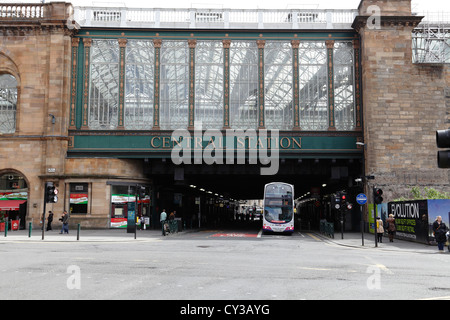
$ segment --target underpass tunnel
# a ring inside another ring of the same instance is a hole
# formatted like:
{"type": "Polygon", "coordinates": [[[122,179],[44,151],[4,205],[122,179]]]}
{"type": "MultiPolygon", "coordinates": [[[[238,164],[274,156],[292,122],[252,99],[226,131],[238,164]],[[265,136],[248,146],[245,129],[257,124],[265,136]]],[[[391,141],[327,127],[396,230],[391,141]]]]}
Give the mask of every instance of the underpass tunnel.
{"type": "MultiPolygon", "coordinates": [[[[183,228],[213,228],[217,229],[232,228],[246,228],[261,229],[261,221],[256,221],[251,218],[237,216],[237,207],[241,204],[253,206],[256,201],[249,201],[245,204],[247,200],[263,200],[264,185],[271,182],[284,182],[294,185],[294,196],[296,207],[296,229],[319,229],[320,219],[326,219],[330,222],[338,221],[339,217],[338,212],[332,207],[331,198],[336,192],[344,190],[352,200],[363,188],[354,181],[361,176],[362,163],[360,159],[345,158],[341,159],[289,159],[281,159],[277,175],[260,175],[261,166],[248,164],[218,165],[195,164],[187,165],[174,165],[170,159],[150,159],[146,161],[145,172],[153,182],[153,204],[152,219],[158,226],[160,213],[164,208],[168,215],[173,211],[181,221],[183,228]]],[[[353,230],[357,231],[359,227],[359,216],[350,209],[345,218],[347,231],[353,230]]]]}

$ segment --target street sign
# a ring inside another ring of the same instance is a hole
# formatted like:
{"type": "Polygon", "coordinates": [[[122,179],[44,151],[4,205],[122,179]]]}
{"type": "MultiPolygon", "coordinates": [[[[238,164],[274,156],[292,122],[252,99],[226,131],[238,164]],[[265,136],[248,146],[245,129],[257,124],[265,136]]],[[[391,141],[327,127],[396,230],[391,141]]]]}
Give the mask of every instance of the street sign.
{"type": "Polygon", "coordinates": [[[358,194],[356,198],[356,202],[360,205],[363,205],[367,203],[367,196],[365,194],[361,193],[362,194],[358,194]]]}

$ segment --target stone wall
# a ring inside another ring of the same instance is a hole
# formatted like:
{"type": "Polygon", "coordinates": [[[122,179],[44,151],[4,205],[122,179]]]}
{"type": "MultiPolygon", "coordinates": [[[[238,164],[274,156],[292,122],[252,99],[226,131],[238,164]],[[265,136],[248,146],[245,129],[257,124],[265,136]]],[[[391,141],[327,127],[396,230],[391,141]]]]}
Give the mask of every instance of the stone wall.
{"type": "MultiPolygon", "coordinates": [[[[15,133],[0,135],[0,169],[4,172],[11,170],[24,176],[29,186],[27,216],[28,220],[38,225],[43,211],[43,198],[45,181],[50,180],[57,182],[57,178],[47,177],[64,173],[65,158],[67,147],[67,117],[69,90],[70,51],[71,31],[66,22],[73,13],[73,7],[69,3],[59,2],[47,4],[15,4],[5,9],[15,12],[14,17],[1,17],[0,42],[0,73],[9,73],[16,77],[18,84],[18,97],[15,133]],[[26,10],[38,12],[42,9],[43,14],[35,16],[20,15],[26,10]],[[54,124],[50,115],[51,113],[55,118],[54,124]],[[55,171],[48,175],[48,169],[55,171]]],[[[62,202],[54,205],[57,211],[62,211],[62,202]]]]}
{"type": "Polygon", "coordinates": [[[360,6],[360,16],[356,18],[354,26],[361,34],[364,119],[365,141],[367,145],[366,154],[366,173],[375,176],[375,180],[369,182],[384,188],[386,201],[407,194],[412,186],[428,186],[444,191],[450,192],[448,170],[437,169],[436,154],[435,130],[448,127],[448,106],[449,74],[448,66],[440,65],[421,65],[412,63],[412,30],[420,21],[421,17],[411,16],[411,1],[384,1],[362,0],[360,6]],[[367,9],[368,5],[378,5],[382,16],[367,17],[367,9]],[[366,22],[371,18],[378,19],[378,25],[370,25],[366,22]]]}

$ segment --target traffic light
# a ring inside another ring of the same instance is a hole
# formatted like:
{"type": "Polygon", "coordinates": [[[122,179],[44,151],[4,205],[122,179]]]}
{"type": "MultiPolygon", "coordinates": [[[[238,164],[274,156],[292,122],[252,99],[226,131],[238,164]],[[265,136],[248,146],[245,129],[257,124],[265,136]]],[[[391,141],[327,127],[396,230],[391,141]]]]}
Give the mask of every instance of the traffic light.
{"type": "Polygon", "coordinates": [[[53,182],[46,182],[45,187],[45,202],[48,203],[56,203],[58,199],[57,197],[58,191],[54,185],[53,182]]]}
{"type": "Polygon", "coordinates": [[[375,204],[381,204],[383,201],[383,196],[382,198],[383,191],[381,189],[375,188],[374,189],[374,200],[375,204]]]}
{"type": "Polygon", "coordinates": [[[145,187],[141,186],[139,187],[138,188],[138,195],[140,200],[144,199],[145,195],[145,187]]]}
{"type": "Polygon", "coordinates": [[[344,207],[346,204],[347,200],[347,196],[345,192],[342,192],[341,195],[341,203],[344,207]]]}
{"type": "MultiPolygon", "coordinates": [[[[438,148],[450,148],[450,129],[448,130],[440,130],[436,131],[436,143],[438,148]]],[[[446,150],[444,151],[438,151],[437,156],[438,167],[441,168],[450,168],[450,150],[446,150]]]]}

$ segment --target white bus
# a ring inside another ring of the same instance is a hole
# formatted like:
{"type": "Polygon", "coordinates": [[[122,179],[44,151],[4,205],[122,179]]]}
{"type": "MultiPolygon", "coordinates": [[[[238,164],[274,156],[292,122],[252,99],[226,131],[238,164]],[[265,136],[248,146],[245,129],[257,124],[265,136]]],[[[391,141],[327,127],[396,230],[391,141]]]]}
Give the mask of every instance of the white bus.
{"type": "Polygon", "coordinates": [[[263,232],[280,232],[293,233],[294,229],[294,186],[286,183],[278,182],[265,184],[264,195],[264,203],[263,226],[263,232]]]}

